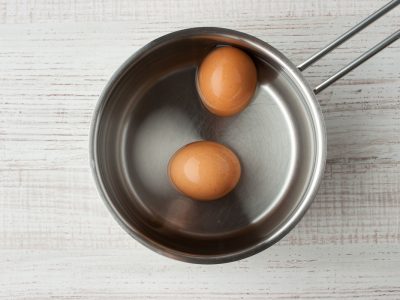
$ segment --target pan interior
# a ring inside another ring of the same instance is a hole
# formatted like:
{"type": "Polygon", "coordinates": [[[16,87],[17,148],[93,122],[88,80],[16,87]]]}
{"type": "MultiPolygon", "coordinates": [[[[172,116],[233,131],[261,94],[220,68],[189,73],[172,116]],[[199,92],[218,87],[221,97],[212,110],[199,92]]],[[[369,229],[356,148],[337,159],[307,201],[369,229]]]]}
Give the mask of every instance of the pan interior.
{"type": "Polygon", "coordinates": [[[164,252],[173,252],[196,256],[222,255],[246,250],[262,243],[268,243],[268,239],[287,221],[302,202],[315,168],[315,130],[307,101],[286,71],[272,59],[238,38],[209,34],[158,42],[129,61],[124,71],[124,75],[117,78],[116,84],[105,93],[104,105],[99,111],[97,134],[95,144],[97,169],[104,191],[112,209],[128,231],[150,247],[159,247],[164,252]],[[167,174],[168,160],[175,151],[184,145],[197,140],[213,140],[227,145],[238,154],[242,165],[242,176],[238,185],[231,193],[219,200],[208,202],[195,201],[180,194],[171,186],[167,174]],[[251,55],[257,67],[259,84],[251,104],[241,114],[226,118],[217,117],[208,112],[202,105],[196,89],[195,78],[199,63],[213,47],[230,44],[241,48],[251,55]]]}

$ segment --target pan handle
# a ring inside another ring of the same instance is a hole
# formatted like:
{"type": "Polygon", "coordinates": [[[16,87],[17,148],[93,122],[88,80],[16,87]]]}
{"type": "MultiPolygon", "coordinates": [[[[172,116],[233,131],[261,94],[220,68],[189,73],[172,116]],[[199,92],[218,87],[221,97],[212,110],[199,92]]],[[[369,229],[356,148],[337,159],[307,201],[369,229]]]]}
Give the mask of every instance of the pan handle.
{"type": "MultiPolygon", "coordinates": [[[[400,0],[393,0],[362,21],[342,35],[309,58],[297,67],[301,72],[320,59],[356,34],[400,4],[400,0]]],[[[327,79],[312,90],[317,94],[336,81],[351,71],[376,54],[400,38],[400,29],[391,35],[351,62],[346,66],[327,79]]]]}

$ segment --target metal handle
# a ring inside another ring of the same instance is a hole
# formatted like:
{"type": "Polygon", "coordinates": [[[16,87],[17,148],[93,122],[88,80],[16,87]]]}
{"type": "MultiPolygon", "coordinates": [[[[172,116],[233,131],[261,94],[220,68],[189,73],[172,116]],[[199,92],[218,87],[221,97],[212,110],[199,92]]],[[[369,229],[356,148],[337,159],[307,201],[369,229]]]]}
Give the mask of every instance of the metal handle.
{"type": "MultiPolygon", "coordinates": [[[[400,4],[400,0],[393,0],[387,4],[362,21],[322,49],[298,66],[299,71],[304,70],[320,59],[356,34],[400,4]]],[[[382,50],[398,39],[400,38],[400,29],[357,58],[315,88],[313,93],[317,94],[336,81],[382,50]]]]}

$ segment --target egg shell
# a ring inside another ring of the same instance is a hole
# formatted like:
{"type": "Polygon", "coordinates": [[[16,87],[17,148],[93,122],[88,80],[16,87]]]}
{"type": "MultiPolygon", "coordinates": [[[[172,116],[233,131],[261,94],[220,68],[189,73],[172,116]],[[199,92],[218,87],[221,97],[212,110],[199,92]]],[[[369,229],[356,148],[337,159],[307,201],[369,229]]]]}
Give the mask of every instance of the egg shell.
{"type": "Polygon", "coordinates": [[[171,181],[178,191],[193,199],[202,200],[214,200],[222,197],[232,191],[239,181],[241,172],[241,167],[239,159],[233,151],[221,144],[209,141],[199,141],[187,145],[178,150],[170,159],[168,167],[168,174],[171,181]]]}
{"type": "Polygon", "coordinates": [[[210,112],[218,116],[225,117],[234,115],[245,109],[251,100],[255,92],[257,85],[257,70],[255,65],[251,58],[243,51],[237,48],[228,46],[219,47],[209,53],[204,59],[200,65],[197,75],[197,88],[203,103],[210,112]]]}

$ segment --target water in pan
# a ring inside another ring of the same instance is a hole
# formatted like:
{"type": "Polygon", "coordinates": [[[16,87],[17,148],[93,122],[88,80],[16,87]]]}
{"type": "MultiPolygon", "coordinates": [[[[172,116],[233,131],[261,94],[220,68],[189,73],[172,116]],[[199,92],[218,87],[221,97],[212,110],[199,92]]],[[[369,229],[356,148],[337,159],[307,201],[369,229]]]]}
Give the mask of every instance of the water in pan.
{"type": "Polygon", "coordinates": [[[278,85],[273,84],[280,75],[272,69],[259,69],[259,86],[253,100],[248,108],[237,116],[222,118],[212,115],[202,106],[195,87],[196,66],[190,65],[166,74],[143,92],[140,100],[129,114],[124,115],[129,119],[122,138],[122,165],[130,192],[139,200],[142,211],[166,228],[192,236],[217,236],[233,234],[234,232],[268,217],[284,197],[289,188],[295,172],[298,152],[294,123],[278,85]],[[216,201],[205,203],[193,200],[181,195],[171,186],[167,173],[168,160],[174,152],[185,144],[202,139],[213,140],[229,146],[237,153],[241,161],[243,171],[241,179],[235,190],[223,198],[216,201]]]}

